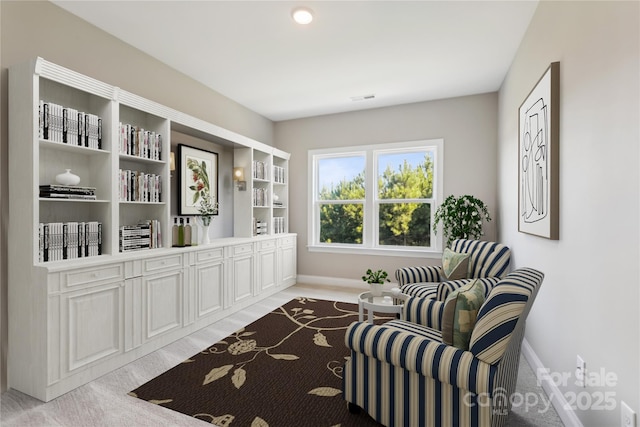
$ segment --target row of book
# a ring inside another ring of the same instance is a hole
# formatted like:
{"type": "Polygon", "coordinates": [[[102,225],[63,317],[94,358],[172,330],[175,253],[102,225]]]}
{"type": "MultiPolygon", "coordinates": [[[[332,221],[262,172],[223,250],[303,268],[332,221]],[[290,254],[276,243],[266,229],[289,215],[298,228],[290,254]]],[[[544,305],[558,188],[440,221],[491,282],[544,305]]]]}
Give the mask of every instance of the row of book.
{"type": "Polygon", "coordinates": [[[268,226],[266,221],[253,218],[253,235],[256,236],[263,235],[267,235],[268,233],[268,226]]]}
{"type": "Polygon", "coordinates": [[[274,234],[286,233],[285,232],[285,218],[283,217],[274,217],[273,220],[273,228],[274,234]]]}
{"type": "Polygon", "coordinates": [[[153,202],[160,202],[162,197],[162,187],[161,176],[156,174],[149,174],[139,171],[127,170],[119,169],[119,197],[120,201],[153,202]]]}
{"type": "Polygon", "coordinates": [[[39,185],[39,197],[42,198],[67,199],[96,200],[95,187],[85,187],[61,185],[39,185]]]}
{"type": "Polygon", "coordinates": [[[120,123],[119,144],[120,153],[155,160],[161,160],[162,150],[162,139],[161,135],[155,132],[146,130],[142,128],[128,124],[120,123]]]}
{"type": "Polygon", "coordinates": [[[135,225],[125,225],[120,227],[119,232],[119,252],[125,252],[146,249],[150,249],[162,247],[162,239],[160,221],[152,219],[153,220],[144,220],[135,225]]]}
{"type": "Polygon", "coordinates": [[[39,262],[45,262],[80,258],[101,255],[102,253],[102,223],[94,221],[88,222],[68,222],[64,223],[60,222],[44,223],[39,223],[39,262]]]}
{"type": "Polygon", "coordinates": [[[273,165],[273,180],[275,183],[279,183],[284,184],[285,182],[285,169],[282,167],[273,165]]]}
{"type": "Polygon", "coordinates": [[[99,116],[59,105],[55,103],[41,100],[39,106],[39,135],[41,139],[57,142],[66,143],[70,145],[81,146],[98,149],[102,149],[102,120],[99,116]]]}
{"type": "Polygon", "coordinates": [[[269,179],[268,172],[268,167],[267,163],[260,161],[255,161],[255,159],[252,163],[252,178],[254,179],[267,180],[269,179]]]}
{"type": "Polygon", "coordinates": [[[253,191],[253,206],[260,207],[268,206],[268,194],[269,192],[267,188],[254,188],[253,191]]]}

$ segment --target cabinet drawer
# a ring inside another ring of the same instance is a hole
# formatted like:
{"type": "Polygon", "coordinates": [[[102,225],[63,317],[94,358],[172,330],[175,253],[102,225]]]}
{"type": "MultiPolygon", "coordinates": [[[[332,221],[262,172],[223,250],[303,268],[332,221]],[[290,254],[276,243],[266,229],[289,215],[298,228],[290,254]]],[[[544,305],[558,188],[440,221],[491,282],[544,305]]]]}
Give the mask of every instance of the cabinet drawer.
{"type": "Polygon", "coordinates": [[[202,251],[196,252],[196,263],[200,263],[210,261],[217,260],[223,258],[224,248],[218,248],[202,251]]]}
{"type": "Polygon", "coordinates": [[[76,286],[91,284],[99,284],[124,279],[124,264],[111,264],[113,265],[99,266],[75,270],[72,270],[62,273],[62,286],[65,288],[72,288],[76,286]]]}
{"type": "Polygon", "coordinates": [[[296,236],[287,236],[289,237],[285,237],[281,238],[281,246],[290,246],[294,245],[296,240],[295,237],[296,236]]]}
{"type": "Polygon", "coordinates": [[[261,241],[259,242],[259,246],[260,250],[274,249],[276,246],[276,241],[274,240],[267,240],[265,241],[261,241]]]}
{"type": "Polygon", "coordinates": [[[183,258],[181,254],[176,255],[168,256],[158,258],[148,259],[143,261],[143,274],[146,273],[169,269],[178,268],[182,267],[183,262],[183,258]]]}
{"type": "Polygon", "coordinates": [[[232,255],[235,256],[248,254],[252,253],[253,249],[251,243],[248,244],[233,246],[232,251],[232,255]]]}

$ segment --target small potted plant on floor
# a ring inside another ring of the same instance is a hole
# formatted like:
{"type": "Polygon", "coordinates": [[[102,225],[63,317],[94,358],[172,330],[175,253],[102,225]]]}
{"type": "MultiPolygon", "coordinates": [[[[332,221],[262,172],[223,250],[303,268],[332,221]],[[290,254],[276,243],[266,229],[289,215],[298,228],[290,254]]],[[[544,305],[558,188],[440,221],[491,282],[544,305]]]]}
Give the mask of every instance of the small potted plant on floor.
{"type": "Polygon", "coordinates": [[[361,277],[363,281],[369,283],[371,292],[373,296],[381,296],[383,289],[383,283],[391,281],[386,277],[388,276],[387,272],[381,269],[374,271],[372,269],[368,269],[365,275],[361,277]]]}

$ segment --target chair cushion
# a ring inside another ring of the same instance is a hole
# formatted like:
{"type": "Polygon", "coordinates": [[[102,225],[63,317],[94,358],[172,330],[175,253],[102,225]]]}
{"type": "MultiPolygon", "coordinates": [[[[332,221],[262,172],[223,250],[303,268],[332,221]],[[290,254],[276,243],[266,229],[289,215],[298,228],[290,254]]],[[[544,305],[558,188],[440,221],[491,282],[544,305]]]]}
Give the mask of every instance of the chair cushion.
{"type": "Polygon", "coordinates": [[[442,339],[443,343],[454,346],[463,350],[468,350],[472,332],[475,325],[477,316],[480,309],[485,300],[485,290],[480,281],[475,280],[451,293],[445,300],[442,321],[442,339]]]}
{"type": "Polygon", "coordinates": [[[459,253],[447,248],[444,249],[442,261],[443,273],[448,280],[454,280],[466,278],[468,269],[469,257],[469,253],[459,253]]]}

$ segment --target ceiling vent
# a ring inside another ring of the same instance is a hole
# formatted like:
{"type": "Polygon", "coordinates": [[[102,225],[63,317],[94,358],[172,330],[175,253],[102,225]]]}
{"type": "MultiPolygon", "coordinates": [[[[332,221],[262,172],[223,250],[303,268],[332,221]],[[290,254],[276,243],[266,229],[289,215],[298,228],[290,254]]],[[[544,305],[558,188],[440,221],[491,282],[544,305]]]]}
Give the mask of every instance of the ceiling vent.
{"type": "Polygon", "coordinates": [[[369,95],[354,96],[349,98],[353,101],[361,101],[374,99],[377,96],[374,94],[367,94],[369,95]]]}

